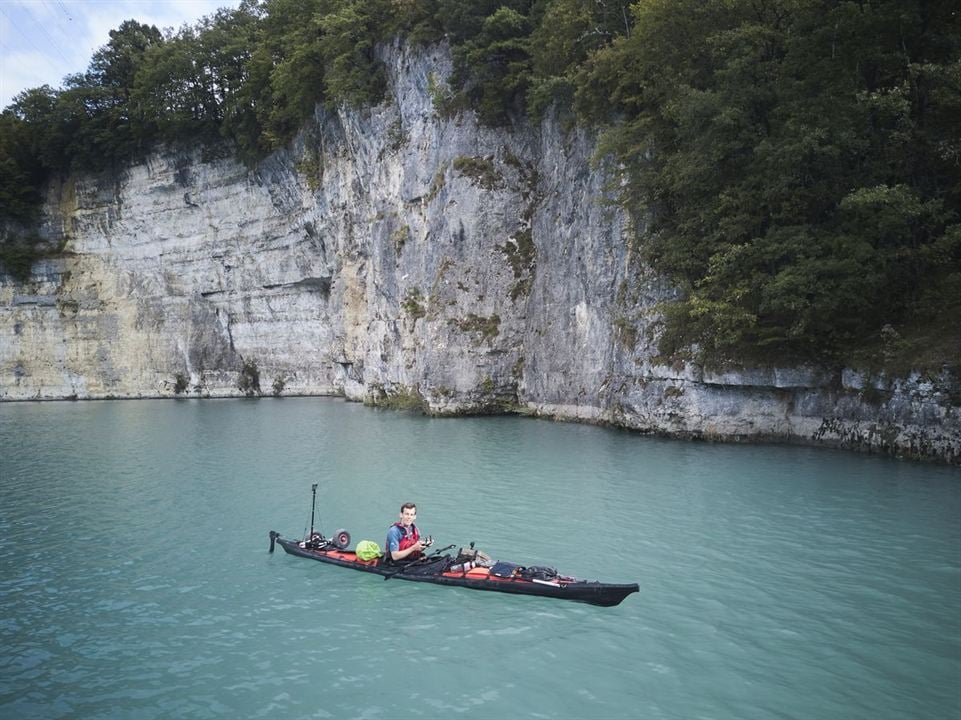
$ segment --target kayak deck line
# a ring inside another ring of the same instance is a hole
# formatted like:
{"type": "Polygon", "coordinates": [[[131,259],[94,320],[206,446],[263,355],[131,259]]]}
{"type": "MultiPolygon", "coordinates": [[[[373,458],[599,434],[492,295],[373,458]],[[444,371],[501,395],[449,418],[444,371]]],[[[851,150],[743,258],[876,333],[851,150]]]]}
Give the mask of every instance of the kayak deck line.
{"type": "MultiPolygon", "coordinates": [[[[547,597],[610,607],[619,604],[629,595],[640,590],[638,584],[616,584],[585,580],[558,574],[553,568],[541,567],[524,568],[513,563],[503,561],[493,564],[493,569],[487,566],[488,557],[479,551],[474,551],[474,543],[469,544],[472,555],[462,549],[455,560],[441,553],[455,546],[451,545],[414,560],[398,565],[387,563],[379,558],[364,560],[348,549],[351,535],[344,529],[337,530],[331,538],[327,538],[314,527],[317,488],[318,484],[314,482],[311,486],[312,497],[310,529],[301,542],[284,539],[277,531],[269,531],[270,544],[269,552],[273,553],[277,542],[289,554],[383,576],[385,580],[395,578],[403,580],[482,590],[547,597]],[[473,562],[471,567],[463,567],[465,557],[475,560],[482,556],[485,561],[481,563],[473,562]]],[[[432,539],[428,538],[426,545],[430,546],[432,539]]]]}
{"type": "MultiPolygon", "coordinates": [[[[307,543],[284,539],[278,532],[270,531],[271,553],[275,542],[280,544],[288,554],[390,578],[472,589],[563,599],[608,607],[619,605],[628,595],[640,591],[637,583],[625,584],[606,583],[560,575],[550,579],[526,578],[517,576],[503,577],[492,574],[490,568],[478,566],[468,569],[452,570],[448,568],[434,573],[417,572],[417,569],[383,563],[380,559],[366,560],[359,559],[354,551],[330,546],[319,548],[310,547],[307,543]]],[[[440,562],[450,556],[432,556],[433,560],[440,562]]]]}

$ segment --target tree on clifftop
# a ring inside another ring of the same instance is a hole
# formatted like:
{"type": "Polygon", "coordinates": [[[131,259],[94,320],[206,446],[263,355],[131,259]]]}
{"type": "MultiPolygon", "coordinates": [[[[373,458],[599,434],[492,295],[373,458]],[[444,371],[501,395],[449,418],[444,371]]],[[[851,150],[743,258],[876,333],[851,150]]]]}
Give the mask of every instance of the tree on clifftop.
{"type": "Polygon", "coordinates": [[[662,349],[668,354],[696,347],[701,359],[713,361],[836,359],[879,340],[886,326],[914,327],[961,313],[961,84],[961,15],[942,4],[913,0],[757,2],[744,0],[642,0],[634,5],[635,31],[597,52],[579,77],[578,104],[582,115],[606,127],[602,146],[626,168],[621,200],[639,217],[653,217],[650,232],[641,240],[646,257],[684,290],[684,300],[668,307],[662,349]]]}

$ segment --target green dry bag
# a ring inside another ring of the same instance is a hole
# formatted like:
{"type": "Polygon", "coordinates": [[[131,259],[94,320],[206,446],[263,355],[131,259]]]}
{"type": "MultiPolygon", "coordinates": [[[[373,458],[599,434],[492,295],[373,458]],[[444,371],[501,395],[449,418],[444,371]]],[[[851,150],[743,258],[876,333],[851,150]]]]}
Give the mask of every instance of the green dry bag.
{"type": "Polygon", "coordinates": [[[378,544],[372,541],[366,540],[361,540],[356,547],[356,554],[357,558],[363,561],[368,561],[380,557],[382,552],[378,544]]]}

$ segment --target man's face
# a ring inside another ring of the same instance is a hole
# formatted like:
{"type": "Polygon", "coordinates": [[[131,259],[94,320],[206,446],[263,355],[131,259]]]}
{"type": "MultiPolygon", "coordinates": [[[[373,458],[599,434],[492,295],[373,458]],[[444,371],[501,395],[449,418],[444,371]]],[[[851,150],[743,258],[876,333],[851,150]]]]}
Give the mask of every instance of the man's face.
{"type": "Polygon", "coordinates": [[[409,526],[415,522],[416,518],[416,508],[406,508],[401,511],[400,515],[400,519],[401,523],[405,526],[409,526]]]}

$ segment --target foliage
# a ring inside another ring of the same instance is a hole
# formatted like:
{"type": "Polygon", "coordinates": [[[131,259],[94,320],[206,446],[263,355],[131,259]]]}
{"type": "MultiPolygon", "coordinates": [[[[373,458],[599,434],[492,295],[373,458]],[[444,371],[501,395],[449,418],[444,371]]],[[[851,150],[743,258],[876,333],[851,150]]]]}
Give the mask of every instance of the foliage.
{"type": "Polygon", "coordinates": [[[382,0],[343,0],[332,4],[327,13],[320,17],[319,24],[324,36],[321,53],[325,68],[324,84],[329,106],[339,101],[356,106],[378,103],[383,97],[386,86],[386,77],[382,64],[375,59],[373,53],[375,42],[381,37],[377,29],[386,23],[389,15],[389,3],[382,0]]]}
{"type": "Polygon", "coordinates": [[[252,163],[290,140],[322,100],[332,106],[340,102],[360,104],[378,101],[383,91],[383,71],[373,57],[373,45],[394,21],[387,16],[392,0],[364,3],[341,0],[244,0],[237,9],[224,9],[192,26],[164,36],[154,27],[127,20],[110,33],[109,43],[94,53],[87,72],[67,77],[58,91],[45,86],[20,93],[0,117],[0,215],[4,219],[33,220],[40,200],[39,189],[52,173],[108,170],[140,156],[159,142],[192,144],[224,138],[234,143],[240,157],[252,163]]]}
{"type": "Polygon", "coordinates": [[[530,3],[516,1],[517,9],[505,4],[483,19],[478,32],[453,49],[455,68],[451,83],[463,88],[461,92],[470,107],[475,110],[482,122],[497,125],[507,124],[512,111],[517,112],[522,110],[530,75],[530,25],[528,17],[524,14],[530,3]]]}
{"type": "Polygon", "coordinates": [[[686,294],[682,303],[667,308],[662,350],[669,354],[694,345],[703,360],[725,363],[741,360],[839,360],[879,333],[884,325],[909,326],[926,317],[959,312],[961,173],[957,159],[961,141],[954,117],[960,104],[959,18],[942,7],[900,0],[769,3],[734,0],[645,0],[634,5],[635,31],[595,53],[578,77],[577,104],[582,116],[607,126],[602,147],[626,169],[620,198],[633,213],[654,218],[643,248],[653,266],[674,280],[686,294]]]}
{"type": "Polygon", "coordinates": [[[296,167],[299,173],[304,176],[307,185],[310,190],[314,192],[318,191],[322,185],[324,170],[323,162],[320,150],[317,142],[307,142],[305,147],[304,154],[296,164],[296,167]]]}
{"type": "Polygon", "coordinates": [[[531,75],[527,101],[529,111],[534,118],[540,118],[554,103],[563,109],[569,108],[573,102],[578,70],[593,53],[609,44],[620,35],[630,35],[632,20],[629,8],[630,0],[555,0],[539,4],[540,15],[531,36],[531,75]]]}
{"type": "Polygon", "coordinates": [[[426,413],[429,408],[426,400],[420,392],[418,387],[414,386],[394,385],[389,391],[379,384],[371,384],[370,392],[365,399],[365,403],[377,407],[396,410],[402,410],[426,413]]]}
{"type": "Polygon", "coordinates": [[[497,314],[487,317],[470,313],[462,320],[450,319],[450,324],[463,332],[475,334],[475,345],[479,345],[484,342],[490,342],[499,335],[500,318],[497,314]]]}
{"type": "Polygon", "coordinates": [[[173,392],[177,395],[185,393],[189,387],[189,381],[186,375],[182,373],[177,373],[174,377],[173,392]]]}
{"type": "Polygon", "coordinates": [[[453,161],[452,166],[455,171],[462,175],[470,178],[479,186],[487,190],[494,190],[503,186],[503,177],[497,170],[494,164],[492,156],[485,157],[469,156],[458,156],[453,161]]]}
{"type": "Polygon", "coordinates": [[[259,369],[255,360],[245,360],[241,371],[239,375],[237,387],[248,397],[261,396],[260,377],[259,369]]]}
{"type": "Polygon", "coordinates": [[[0,247],[0,269],[10,274],[16,281],[23,282],[29,280],[33,264],[43,256],[35,250],[35,246],[9,243],[2,243],[0,247]]]}
{"type": "Polygon", "coordinates": [[[397,228],[391,233],[391,240],[398,254],[402,251],[411,234],[409,225],[404,225],[397,228]]]}
{"type": "MultiPolygon", "coordinates": [[[[908,0],[264,0],[247,0],[174,32],[126,20],[92,57],[87,71],[64,79],[63,87],[27,89],[0,116],[0,221],[13,228],[35,226],[43,187],[53,174],[114,169],[157,146],[227,140],[249,164],[288,144],[318,107],[363,106],[385,100],[385,73],[376,48],[400,37],[413,44],[447,41],[455,63],[450,79],[428,79],[438,113],[451,114],[471,108],[483,123],[506,125],[554,111],[603,130],[599,160],[610,157],[623,174],[612,186],[646,233],[634,239],[649,262],[681,289],[682,301],[665,306],[660,348],[666,354],[716,363],[869,360],[867,351],[901,363],[909,349],[927,348],[932,362],[957,355],[961,301],[961,35],[961,17],[949,4],[908,0]],[[886,326],[902,339],[896,353],[881,335],[886,326]]],[[[45,251],[35,244],[0,242],[4,264],[22,275],[45,251]]],[[[496,171],[481,159],[457,158],[452,169],[490,187],[498,186],[496,171]]],[[[410,296],[404,309],[413,317],[424,311],[420,300],[410,296]]],[[[304,171],[316,181],[322,168],[305,155],[304,171]]],[[[445,179],[439,172],[428,198],[437,195],[445,179]]],[[[527,236],[518,238],[519,259],[526,258],[527,236]]]]}
{"type": "Polygon", "coordinates": [[[63,239],[58,243],[43,240],[36,232],[31,231],[26,233],[7,232],[0,236],[0,272],[6,272],[18,282],[25,282],[30,281],[34,264],[41,260],[57,256],[62,252],[66,241],[63,239]]]}
{"type": "MultiPolygon", "coordinates": [[[[40,187],[44,177],[43,173],[38,171],[33,158],[38,151],[36,133],[32,132],[33,128],[22,119],[9,112],[4,112],[0,117],[0,206],[6,219],[22,224],[30,224],[35,221],[40,200],[40,187]]],[[[35,92],[41,97],[46,92],[42,89],[35,92]]]]}
{"type": "Polygon", "coordinates": [[[426,316],[427,312],[424,306],[424,298],[421,292],[418,288],[410,288],[406,291],[404,299],[401,304],[404,311],[414,322],[418,319],[426,316]]]}

